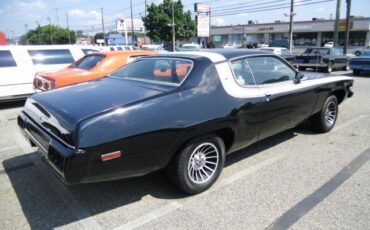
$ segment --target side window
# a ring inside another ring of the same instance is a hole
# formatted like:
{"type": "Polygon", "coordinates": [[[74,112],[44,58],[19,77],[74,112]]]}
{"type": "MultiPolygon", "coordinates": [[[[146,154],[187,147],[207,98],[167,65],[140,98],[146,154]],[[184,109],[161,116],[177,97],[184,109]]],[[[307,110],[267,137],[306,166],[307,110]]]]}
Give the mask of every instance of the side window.
{"type": "Polygon", "coordinates": [[[72,67],[83,69],[87,69],[88,70],[93,68],[94,67],[105,58],[105,55],[101,55],[95,54],[97,55],[88,55],[84,57],[78,61],[73,64],[72,63],[72,67]]]}
{"type": "Polygon", "coordinates": [[[28,50],[28,52],[31,57],[32,61],[34,65],[43,64],[41,65],[61,64],[69,64],[73,62],[74,62],[74,60],[70,50],[66,49],[61,49],[59,50],[28,50]]]}
{"type": "Polygon", "coordinates": [[[255,85],[255,82],[250,68],[248,64],[245,59],[239,59],[241,60],[232,61],[231,63],[231,67],[234,74],[234,77],[237,83],[242,86],[251,85],[255,85]]]}
{"type": "Polygon", "coordinates": [[[294,79],[296,74],[294,70],[289,67],[282,61],[274,57],[253,57],[251,58],[247,58],[247,62],[248,62],[254,77],[256,84],[268,84],[282,82],[292,80],[294,79]]]}
{"type": "Polygon", "coordinates": [[[82,50],[85,56],[86,55],[94,53],[99,52],[98,50],[90,49],[82,49],[82,50]]]}
{"type": "Polygon", "coordinates": [[[0,68],[3,67],[13,67],[17,66],[15,61],[10,51],[8,50],[3,50],[1,51],[0,52],[0,68]]]}

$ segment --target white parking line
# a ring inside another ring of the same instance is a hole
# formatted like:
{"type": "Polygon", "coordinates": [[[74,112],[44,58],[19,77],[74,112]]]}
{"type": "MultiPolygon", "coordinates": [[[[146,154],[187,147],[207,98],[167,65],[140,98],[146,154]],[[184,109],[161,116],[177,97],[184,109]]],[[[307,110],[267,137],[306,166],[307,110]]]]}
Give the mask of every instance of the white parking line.
{"type": "Polygon", "coordinates": [[[236,181],[246,176],[247,175],[257,171],[273,163],[283,159],[288,156],[288,152],[284,152],[273,157],[265,160],[244,170],[238,172],[228,177],[223,179],[218,182],[210,189],[198,195],[192,197],[183,202],[177,201],[171,203],[158,209],[144,215],[136,219],[126,223],[114,229],[114,230],[133,229],[144,225],[152,221],[160,218],[180,208],[185,206],[187,204],[192,202],[213,192],[217,191],[223,187],[236,181]]]}
{"type": "MultiPolygon", "coordinates": [[[[84,227],[84,228],[89,230],[92,229],[101,229],[100,225],[97,222],[90,214],[87,210],[83,208],[80,204],[67,189],[50,171],[43,163],[40,158],[37,154],[28,154],[29,159],[33,162],[37,169],[43,174],[50,185],[64,203],[71,211],[74,215],[84,227]]],[[[21,136],[16,136],[16,139],[19,146],[26,153],[34,152],[34,149],[30,145],[25,142],[21,136]]]]}

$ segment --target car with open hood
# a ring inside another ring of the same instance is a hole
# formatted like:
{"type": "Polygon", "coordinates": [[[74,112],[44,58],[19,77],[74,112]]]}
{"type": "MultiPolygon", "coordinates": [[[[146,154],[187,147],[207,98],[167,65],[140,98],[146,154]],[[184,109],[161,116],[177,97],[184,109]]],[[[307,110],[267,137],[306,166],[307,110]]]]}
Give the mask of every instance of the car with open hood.
{"type": "Polygon", "coordinates": [[[353,79],[349,77],[306,77],[278,55],[258,50],[226,49],[217,49],[204,52],[180,52],[142,57],[104,78],[68,87],[36,94],[29,98],[18,118],[19,127],[34,146],[38,147],[40,152],[55,173],[65,184],[71,184],[110,180],[144,175],[160,169],[166,169],[171,180],[180,190],[190,194],[195,194],[206,190],[216,181],[222,170],[226,155],[246,147],[258,141],[301,124],[304,120],[311,120],[312,127],[319,132],[329,132],[334,126],[338,116],[338,105],[353,94],[351,90],[353,79]]]}

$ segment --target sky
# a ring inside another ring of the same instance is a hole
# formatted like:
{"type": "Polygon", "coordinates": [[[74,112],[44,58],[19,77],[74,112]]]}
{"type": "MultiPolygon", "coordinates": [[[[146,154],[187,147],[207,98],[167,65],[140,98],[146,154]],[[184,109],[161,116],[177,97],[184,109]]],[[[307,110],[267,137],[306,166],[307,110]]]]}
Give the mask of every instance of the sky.
{"type": "MultiPolygon", "coordinates": [[[[29,29],[33,29],[37,27],[36,20],[42,25],[48,24],[48,16],[52,23],[66,28],[66,12],[69,16],[69,23],[70,29],[77,30],[82,30],[88,33],[101,32],[101,8],[103,8],[106,31],[115,28],[115,18],[130,18],[130,0],[25,0],[0,0],[0,31],[4,31],[8,37],[23,35],[26,29],[25,24],[27,24],[29,29]]],[[[279,1],[267,0],[182,0],[185,9],[193,11],[193,4],[200,1],[210,3],[213,15],[211,18],[212,25],[218,25],[245,24],[250,20],[257,21],[260,23],[273,22],[277,20],[284,21],[289,21],[289,18],[284,15],[284,13],[289,13],[289,8],[279,9],[262,12],[250,12],[260,10],[267,5],[289,6],[290,0],[281,0],[279,1]],[[224,15],[227,8],[231,10],[226,12],[236,12],[231,15],[224,15]]],[[[336,0],[295,0],[295,5],[305,4],[312,2],[322,2],[316,4],[300,6],[295,6],[295,15],[294,20],[310,20],[314,17],[328,19],[335,16],[335,12],[336,0]]],[[[352,0],[352,6],[351,15],[370,17],[370,0],[352,0]]],[[[145,0],[132,0],[134,18],[141,18],[144,14],[144,5],[145,0]]],[[[345,18],[346,4],[346,0],[341,0],[341,18],[345,18]]],[[[163,0],[146,0],[148,4],[153,3],[157,4],[163,0]]]]}

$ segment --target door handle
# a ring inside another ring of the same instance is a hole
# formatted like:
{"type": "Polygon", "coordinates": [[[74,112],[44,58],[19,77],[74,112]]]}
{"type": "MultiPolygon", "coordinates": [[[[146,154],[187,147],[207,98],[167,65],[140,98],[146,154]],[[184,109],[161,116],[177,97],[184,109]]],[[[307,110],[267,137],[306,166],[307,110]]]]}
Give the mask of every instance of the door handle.
{"type": "Polygon", "coordinates": [[[266,92],[265,95],[267,103],[268,102],[269,102],[272,95],[270,92],[266,92]]]}

